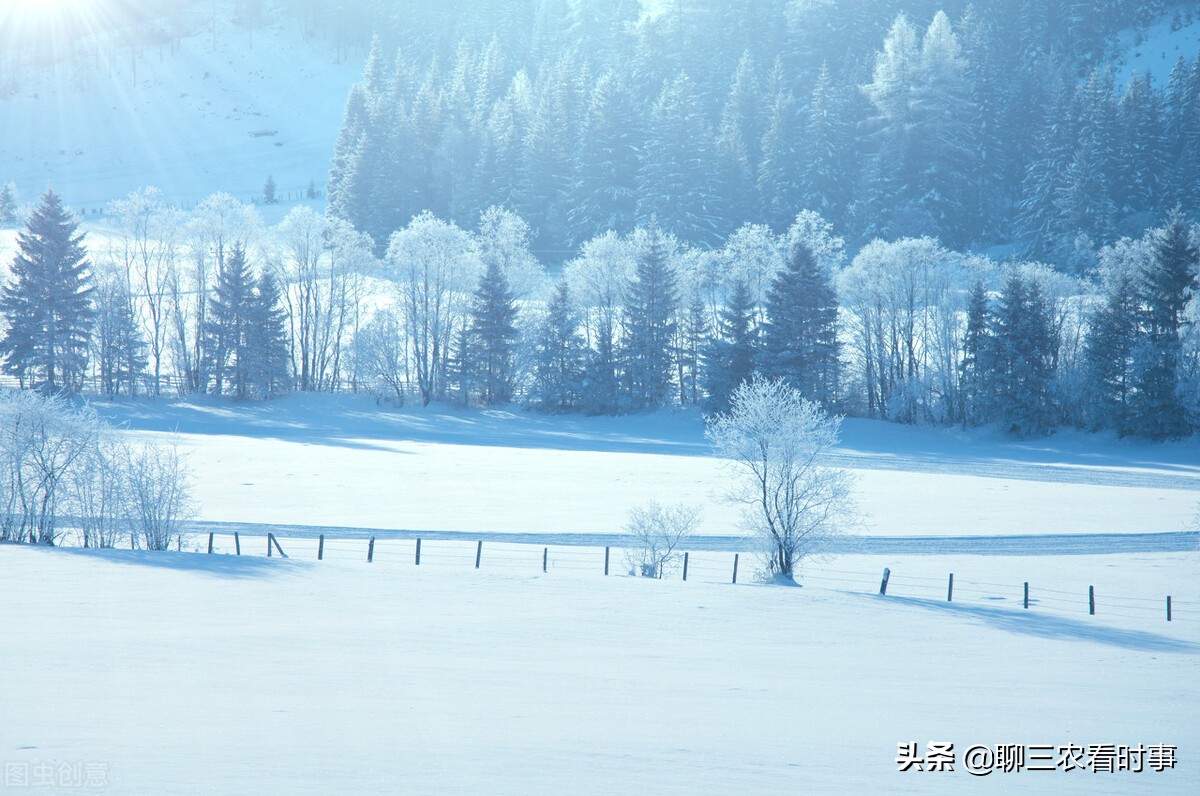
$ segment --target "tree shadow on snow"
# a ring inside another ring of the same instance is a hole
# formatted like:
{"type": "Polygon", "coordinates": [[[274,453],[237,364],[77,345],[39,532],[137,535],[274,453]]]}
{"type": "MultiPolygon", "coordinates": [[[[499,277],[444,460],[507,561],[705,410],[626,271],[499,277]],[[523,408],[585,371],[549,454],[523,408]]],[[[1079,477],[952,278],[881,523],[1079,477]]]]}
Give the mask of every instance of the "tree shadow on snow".
{"type": "Polygon", "coordinates": [[[192,572],[230,578],[252,578],[276,576],[286,567],[308,566],[307,562],[296,562],[285,559],[246,555],[210,554],[191,552],[156,551],[59,547],[53,549],[60,553],[87,557],[107,563],[152,567],[179,571],[192,572]]]}
{"type": "Polygon", "coordinates": [[[997,629],[1008,632],[1048,639],[1087,641],[1135,651],[1200,655],[1200,644],[1145,631],[1122,629],[1097,624],[1099,617],[1091,621],[1044,614],[1031,610],[1016,611],[991,607],[951,603],[930,599],[888,596],[885,600],[942,613],[973,617],[997,629]]]}

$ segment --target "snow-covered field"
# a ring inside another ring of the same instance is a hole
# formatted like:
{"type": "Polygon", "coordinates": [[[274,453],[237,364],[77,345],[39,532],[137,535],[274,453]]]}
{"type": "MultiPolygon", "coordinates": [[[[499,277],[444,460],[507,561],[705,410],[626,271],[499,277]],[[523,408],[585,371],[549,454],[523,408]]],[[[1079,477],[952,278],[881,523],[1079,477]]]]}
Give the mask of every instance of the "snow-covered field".
{"type": "MultiPolygon", "coordinates": [[[[284,525],[522,533],[620,533],[630,508],[651,500],[697,504],[702,508],[704,535],[737,534],[738,510],[723,501],[728,474],[709,452],[699,414],[685,412],[621,418],[553,418],[513,411],[388,410],[356,397],[295,396],[263,405],[235,406],[225,401],[98,403],[99,411],[135,432],[160,438],[173,431],[192,458],[201,520],[284,525]]],[[[863,420],[846,420],[834,462],[857,472],[866,534],[936,536],[1028,534],[1177,532],[1191,528],[1200,494],[1200,447],[1193,442],[1156,446],[1069,433],[1021,443],[983,433],[911,428],[863,420]]]]}
{"type": "MultiPolygon", "coordinates": [[[[348,561],[41,549],[0,545],[0,655],[9,672],[0,695],[0,759],[10,783],[37,776],[71,793],[75,775],[91,777],[119,793],[823,793],[1194,793],[1198,779],[1200,622],[1088,614],[1083,608],[997,604],[965,597],[948,606],[941,597],[876,596],[876,586],[822,585],[793,589],[552,572],[547,575],[348,561]],[[973,744],[1176,746],[1176,769],[1114,773],[1031,771],[976,777],[964,771],[963,753],[973,744]],[[914,741],[923,757],[930,741],[954,743],[954,772],[898,772],[897,744],[914,741]]],[[[1195,583],[1196,557],[1149,555],[1080,562],[1159,587],[1195,583]]],[[[986,580],[1051,564],[1047,558],[938,561],[986,580]]],[[[848,557],[828,564],[869,571],[877,561],[848,557]]]]}
{"type": "Polygon", "coordinates": [[[214,555],[0,546],[0,655],[11,675],[0,690],[0,759],[7,788],[73,789],[90,781],[120,793],[796,793],[1195,793],[1200,701],[1200,552],[1042,555],[1047,533],[1179,531],[1194,511],[1200,467],[1195,443],[1149,446],[1070,434],[1024,443],[990,436],[847,421],[835,461],[857,470],[872,535],[997,534],[995,555],[945,555],[932,543],[906,554],[839,555],[806,564],[800,589],[753,585],[754,561],[743,552],[738,586],[730,585],[733,548],[702,544],[736,529],[734,512],[718,501],[724,475],[708,454],[698,415],[682,413],[619,418],[547,418],[515,412],[385,409],[352,397],[297,396],[253,407],[212,400],[99,403],[132,437],[177,438],[191,453],[203,528],[216,529],[214,555]],[[651,498],[703,504],[706,537],[695,540],[688,581],[629,578],[619,549],[606,578],[601,545],[622,527],[627,507],[651,498]],[[1052,770],[972,776],[963,755],[976,745],[1020,744],[1031,757],[1061,745],[1174,746],[1177,766],[1154,772],[1148,751],[1140,773],[1052,770]],[[899,772],[901,743],[954,743],[955,771],[899,772]],[[426,537],[419,568],[412,539],[385,529],[515,532],[524,545],[489,537],[476,570],[474,541],[426,537]],[[290,558],[265,557],[265,533],[274,528],[290,558]],[[324,561],[316,561],[316,525],[329,525],[324,561]],[[379,533],[372,564],[357,524],[379,533]],[[241,523],[241,557],[220,523],[241,523]],[[882,568],[891,570],[887,597],[878,596],[882,568]],[[1088,615],[1088,586],[1095,587],[1097,614],[1088,615]],[[946,603],[948,574],[955,575],[954,602],[946,603]]]}

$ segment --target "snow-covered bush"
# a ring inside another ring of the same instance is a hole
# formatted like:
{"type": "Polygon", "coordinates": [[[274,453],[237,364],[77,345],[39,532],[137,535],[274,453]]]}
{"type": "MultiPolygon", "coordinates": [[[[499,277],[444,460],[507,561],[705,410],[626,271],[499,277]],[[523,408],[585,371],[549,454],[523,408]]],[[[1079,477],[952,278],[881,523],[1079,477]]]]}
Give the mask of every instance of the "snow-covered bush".
{"type": "Polygon", "coordinates": [[[31,391],[18,390],[0,393],[0,541],[32,542],[51,545],[58,541],[63,532],[58,519],[61,508],[68,498],[70,479],[96,441],[101,422],[90,408],[75,409],[59,397],[45,397],[31,391]]]}
{"type": "Polygon", "coordinates": [[[95,444],[84,453],[70,480],[70,501],[78,517],[80,537],[83,547],[110,548],[127,539],[131,539],[127,513],[128,499],[127,481],[123,467],[128,455],[127,446],[116,439],[110,428],[103,428],[99,434],[95,444]]]}
{"type": "Polygon", "coordinates": [[[192,514],[193,506],[190,497],[191,477],[186,465],[186,457],[178,450],[178,444],[174,442],[166,446],[149,443],[127,448],[124,467],[126,484],[125,511],[126,520],[130,528],[134,547],[141,545],[150,550],[182,549],[183,525],[192,514]]]}
{"type": "Polygon", "coordinates": [[[626,558],[631,575],[660,578],[680,559],[679,545],[695,530],[700,520],[700,512],[697,507],[684,505],[664,506],[652,501],[644,506],[635,507],[630,510],[626,530],[631,538],[631,546],[626,549],[626,558]]]}

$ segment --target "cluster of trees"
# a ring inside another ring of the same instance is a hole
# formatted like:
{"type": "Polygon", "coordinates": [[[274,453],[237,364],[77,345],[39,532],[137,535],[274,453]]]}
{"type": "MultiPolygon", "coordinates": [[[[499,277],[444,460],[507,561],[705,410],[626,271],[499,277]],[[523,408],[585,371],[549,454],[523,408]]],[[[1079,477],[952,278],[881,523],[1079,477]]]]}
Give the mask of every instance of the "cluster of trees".
{"type": "Polygon", "coordinates": [[[971,5],[964,2],[717,2],[675,0],[643,7],[642,3],[514,2],[496,3],[509,14],[488,38],[467,30],[455,49],[418,36],[396,52],[385,43],[395,38],[390,20],[380,16],[362,80],[350,90],[328,186],[331,211],[372,236],[382,251],[390,234],[423,210],[466,227],[492,204],[512,208],[530,223],[534,248],[545,261],[563,260],[596,234],[648,225],[652,217],[690,245],[714,245],[748,221],[782,232],[799,206],[817,209],[859,246],[874,238],[931,236],[956,249],[1015,242],[1031,257],[1083,271],[1094,265],[1098,249],[1124,236],[1137,237],[1174,205],[1196,206],[1200,156],[1200,58],[1178,61],[1168,86],[1155,86],[1144,73],[1116,86],[1107,51],[1114,31],[1165,12],[1170,4],[1099,0],[1052,5],[1021,0],[971,5]]]}
{"type": "Polygon", "coordinates": [[[998,424],[1015,434],[1039,434],[1064,424],[1162,438],[1188,434],[1200,418],[1200,336],[1196,329],[1197,229],[1179,210],[1139,239],[1122,239],[1098,252],[1098,279],[1089,280],[1034,262],[997,263],[982,256],[953,252],[931,238],[876,239],[848,259],[844,242],[820,214],[804,210],[780,236],[763,225],[745,224],[714,248],[687,246],[655,220],[623,236],[611,230],[591,239],[551,278],[531,251],[531,227],[515,212],[493,207],[482,213],[474,231],[424,212],[390,236],[384,257],[375,259],[371,240],[342,220],[297,207],[275,228],[264,228],[254,208],[216,194],[187,216],[161,204],[150,189],[113,204],[116,231],[92,262],[72,218],[49,192],[19,234],[12,278],[0,292],[5,324],[0,341],[6,371],[41,392],[76,391],[88,383],[101,395],[210,392],[245,399],[268,398],[289,391],[368,391],[395,401],[453,401],[474,405],[518,403],[546,412],[619,413],[690,404],[721,411],[736,387],[756,374],[782,382],[825,408],[908,423],[998,424]]]}
{"type": "Polygon", "coordinates": [[[54,545],[70,530],[75,528],[84,547],[109,547],[127,543],[134,549],[162,550],[181,547],[184,522],[191,516],[190,478],[184,458],[175,446],[123,443],[89,407],[76,408],[60,397],[47,397],[30,390],[0,392],[0,541],[54,545]]]}
{"type": "Polygon", "coordinates": [[[170,361],[179,390],[233,394],[236,398],[271,397],[289,389],[287,316],[282,293],[272,269],[252,273],[236,224],[253,221],[231,197],[217,196],[202,206],[198,222],[184,228],[174,211],[158,203],[154,190],[139,192],[113,206],[121,227],[102,269],[95,269],[77,222],[52,190],[45,194],[18,235],[9,281],[0,291],[0,310],[7,323],[0,339],[5,373],[46,395],[80,392],[89,376],[95,377],[98,392],[107,397],[144,391],[160,395],[164,385],[164,364],[170,361]],[[180,234],[193,234],[190,263],[182,255],[180,234]]]}

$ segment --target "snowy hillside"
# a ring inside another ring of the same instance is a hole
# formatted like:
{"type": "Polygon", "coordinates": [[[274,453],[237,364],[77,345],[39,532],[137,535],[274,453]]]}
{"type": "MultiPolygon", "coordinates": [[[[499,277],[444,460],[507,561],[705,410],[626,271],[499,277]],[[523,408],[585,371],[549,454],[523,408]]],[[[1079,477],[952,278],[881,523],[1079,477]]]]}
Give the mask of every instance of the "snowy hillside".
{"type": "Polygon", "coordinates": [[[1126,31],[1120,38],[1120,50],[1124,53],[1119,60],[1119,70],[1116,76],[1117,86],[1124,86],[1133,72],[1148,72],[1152,77],[1155,86],[1162,87],[1168,84],[1171,71],[1180,58],[1190,65],[1200,53],[1200,17],[1190,12],[1187,18],[1171,14],[1166,15],[1144,30],[1126,31]]]}
{"type": "Polygon", "coordinates": [[[0,99],[0,181],[14,181],[24,201],[31,201],[50,185],[76,210],[90,213],[142,186],[159,186],[168,202],[188,207],[215,191],[228,191],[244,201],[259,197],[268,174],[273,176],[283,197],[298,197],[312,182],[322,192],[348,87],[362,72],[359,58],[336,64],[334,54],[306,40],[295,23],[248,30],[221,16],[214,31],[198,21],[176,45],[141,49],[132,58],[128,49],[119,57],[66,61],[25,74],[15,93],[0,99]]]}

